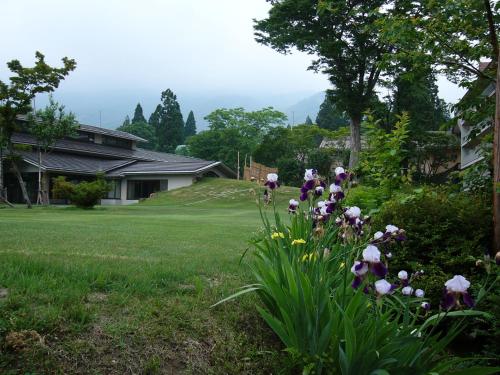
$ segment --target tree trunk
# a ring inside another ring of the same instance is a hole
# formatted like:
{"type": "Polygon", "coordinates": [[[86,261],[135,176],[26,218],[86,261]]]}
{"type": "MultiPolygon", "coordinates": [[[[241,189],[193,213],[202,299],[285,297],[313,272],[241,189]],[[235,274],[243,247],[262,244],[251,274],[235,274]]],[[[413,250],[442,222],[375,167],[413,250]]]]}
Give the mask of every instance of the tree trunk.
{"type": "Polygon", "coordinates": [[[493,186],[493,214],[494,226],[493,249],[493,254],[496,254],[500,249],[500,54],[497,58],[496,88],[496,103],[494,127],[493,157],[493,167],[494,171],[493,186]]]}
{"type": "Polygon", "coordinates": [[[36,204],[39,205],[44,204],[43,198],[42,183],[42,172],[41,170],[42,156],[40,147],[38,147],[38,185],[37,196],[37,200],[36,204]]]}
{"type": "Polygon", "coordinates": [[[26,203],[28,208],[32,208],[32,204],[29,198],[25,183],[22,177],[22,175],[20,171],[14,158],[14,154],[12,150],[10,150],[10,154],[12,158],[11,161],[12,167],[17,178],[23,195],[23,197],[26,203]]]}
{"type": "Polygon", "coordinates": [[[350,123],[350,152],[349,165],[349,169],[352,169],[356,167],[359,161],[359,155],[361,148],[361,137],[360,133],[361,119],[362,118],[352,117],[350,123]]]}

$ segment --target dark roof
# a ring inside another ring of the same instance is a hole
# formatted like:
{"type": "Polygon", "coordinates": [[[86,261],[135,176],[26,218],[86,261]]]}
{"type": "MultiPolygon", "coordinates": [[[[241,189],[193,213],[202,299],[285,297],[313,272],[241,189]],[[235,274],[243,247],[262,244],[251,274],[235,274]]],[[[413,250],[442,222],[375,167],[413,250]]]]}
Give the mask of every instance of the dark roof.
{"type": "MultiPolygon", "coordinates": [[[[140,142],[146,143],[149,142],[145,139],[129,133],[117,130],[110,129],[104,128],[88,125],[83,124],[79,124],[80,130],[86,132],[111,136],[117,138],[125,139],[140,142]]],[[[24,122],[28,121],[28,115],[18,115],[17,118],[19,121],[24,122]]]]}
{"type": "Polygon", "coordinates": [[[89,125],[80,124],[80,130],[93,133],[106,135],[118,138],[126,139],[141,142],[146,143],[149,142],[145,139],[129,133],[121,131],[104,128],[97,127],[89,125]]]}
{"type": "Polygon", "coordinates": [[[209,162],[205,161],[201,162],[163,162],[153,161],[149,162],[139,161],[123,167],[115,169],[106,175],[111,177],[115,177],[133,174],[189,174],[201,172],[206,169],[209,169],[220,165],[220,162],[209,162]]]}
{"type": "MultiPolygon", "coordinates": [[[[104,145],[67,139],[63,139],[57,141],[52,149],[59,151],[68,151],[72,153],[76,153],[96,156],[102,158],[113,158],[117,159],[122,158],[128,159],[149,161],[182,162],[190,163],[199,161],[206,162],[205,160],[183,156],[173,154],[157,152],[138,148],[137,150],[104,145]]],[[[32,135],[24,133],[14,133],[12,137],[12,142],[19,144],[36,145],[36,140],[32,135]]]]}
{"type": "MultiPolygon", "coordinates": [[[[90,174],[94,175],[100,172],[106,172],[135,162],[132,160],[116,160],[64,153],[53,152],[45,154],[42,159],[42,169],[46,171],[86,174],[90,174]]],[[[16,151],[25,161],[38,167],[38,153],[35,151],[24,151],[16,151]]]]}

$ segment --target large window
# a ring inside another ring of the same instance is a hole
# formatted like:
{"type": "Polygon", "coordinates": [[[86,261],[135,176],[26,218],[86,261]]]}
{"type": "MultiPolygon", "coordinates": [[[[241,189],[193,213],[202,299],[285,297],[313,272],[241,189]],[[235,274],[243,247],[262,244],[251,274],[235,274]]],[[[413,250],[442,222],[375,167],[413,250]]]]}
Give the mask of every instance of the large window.
{"type": "Polygon", "coordinates": [[[109,182],[110,186],[110,190],[107,195],[107,198],[110,199],[121,199],[121,180],[112,180],[110,181],[109,182]]]}
{"type": "Polygon", "coordinates": [[[144,198],[147,198],[153,193],[160,191],[160,180],[132,180],[127,182],[127,200],[136,200],[144,198]]]}

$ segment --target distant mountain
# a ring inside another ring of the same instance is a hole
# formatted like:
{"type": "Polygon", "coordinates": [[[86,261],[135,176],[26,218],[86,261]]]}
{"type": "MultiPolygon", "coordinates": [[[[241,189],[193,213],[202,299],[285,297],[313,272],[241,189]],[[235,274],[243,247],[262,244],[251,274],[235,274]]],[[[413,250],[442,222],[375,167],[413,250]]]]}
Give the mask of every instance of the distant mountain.
{"type": "MultiPolygon", "coordinates": [[[[242,107],[248,110],[256,110],[271,106],[285,113],[288,117],[288,124],[303,124],[308,114],[314,122],[325,93],[306,94],[302,93],[292,93],[284,95],[274,95],[252,94],[244,95],[221,93],[188,93],[178,92],[177,96],[185,119],[191,109],[194,113],[196,118],[198,130],[205,130],[208,124],[203,118],[214,110],[220,108],[229,108],[242,107]]],[[[114,129],[122,124],[126,115],[132,116],[136,104],[140,102],[144,110],[145,117],[148,118],[160,101],[160,93],[148,91],[105,91],[88,93],[84,92],[70,92],[60,89],[54,95],[55,99],[66,106],[67,111],[73,111],[81,123],[114,129]]],[[[37,109],[47,105],[47,97],[39,97],[36,103],[37,109]]]]}
{"type": "Polygon", "coordinates": [[[313,95],[300,101],[289,107],[284,111],[287,115],[291,124],[304,124],[308,115],[314,123],[320,107],[324,100],[325,92],[321,92],[313,95]]]}

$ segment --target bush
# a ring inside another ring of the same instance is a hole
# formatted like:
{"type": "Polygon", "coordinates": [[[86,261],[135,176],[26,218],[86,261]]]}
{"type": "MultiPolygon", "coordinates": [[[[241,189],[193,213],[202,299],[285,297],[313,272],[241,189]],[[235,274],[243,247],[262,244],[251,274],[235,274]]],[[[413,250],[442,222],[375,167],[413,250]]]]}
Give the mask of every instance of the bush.
{"type": "MultiPolygon", "coordinates": [[[[396,196],[382,206],[381,211],[374,217],[374,226],[379,227],[388,222],[406,230],[408,238],[399,250],[394,252],[393,266],[399,269],[423,269],[425,274],[415,286],[424,289],[431,300],[438,300],[442,294],[444,282],[454,275],[461,274],[471,281],[471,285],[479,285],[486,276],[484,268],[477,267],[476,262],[483,259],[484,253],[491,247],[491,235],[493,228],[490,195],[465,193],[450,194],[431,188],[417,189],[415,194],[396,196]]],[[[480,324],[473,327],[470,340],[476,336],[475,343],[487,346],[500,339],[500,328],[498,324],[500,312],[494,301],[500,299],[493,294],[485,298],[479,308],[484,311],[489,311],[497,316],[496,322],[488,322],[489,332],[483,332],[485,327],[480,324]],[[486,333],[490,337],[483,337],[486,333]]],[[[474,342],[469,340],[469,349],[474,342]]]]}
{"type": "Polygon", "coordinates": [[[109,185],[100,175],[95,181],[89,182],[81,182],[76,184],[66,181],[66,177],[60,176],[53,180],[54,182],[53,193],[55,198],[62,199],[67,199],[78,207],[81,208],[92,208],[99,203],[99,200],[103,198],[110,189],[109,185]]]}

